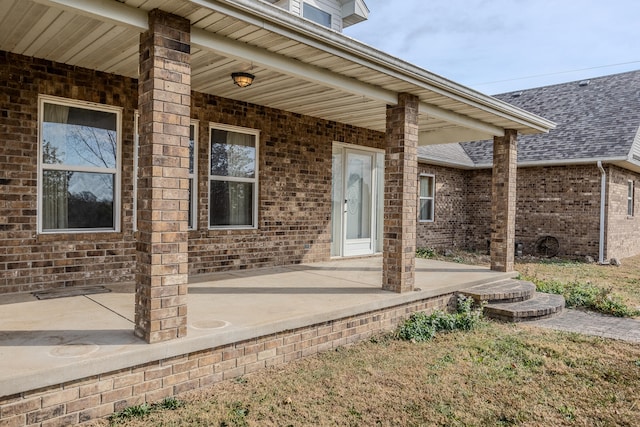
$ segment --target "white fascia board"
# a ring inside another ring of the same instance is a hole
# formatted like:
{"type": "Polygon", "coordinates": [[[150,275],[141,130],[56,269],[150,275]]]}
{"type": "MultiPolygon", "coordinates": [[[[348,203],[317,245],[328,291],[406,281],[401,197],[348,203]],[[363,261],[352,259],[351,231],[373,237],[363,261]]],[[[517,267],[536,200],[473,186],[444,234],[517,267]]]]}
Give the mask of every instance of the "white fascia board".
{"type": "Polygon", "coordinates": [[[519,162],[517,167],[553,166],[570,165],[574,165],[595,164],[599,161],[604,162],[618,162],[628,160],[624,157],[593,157],[595,158],[572,159],[558,159],[542,161],[535,161],[519,162]]]}
{"type": "MultiPolygon", "coordinates": [[[[602,158],[574,159],[562,160],[561,159],[544,161],[538,161],[520,162],[516,165],[523,168],[530,167],[561,166],[582,165],[597,164],[598,160],[604,163],[611,163],[630,170],[640,171],[640,162],[633,162],[621,157],[604,157],[602,158]]],[[[446,161],[425,157],[419,157],[419,161],[424,163],[435,164],[469,170],[476,169],[492,169],[493,163],[479,163],[472,165],[446,161]]]]}
{"type": "MultiPolygon", "coordinates": [[[[595,164],[599,161],[603,162],[612,163],[628,162],[627,158],[623,157],[603,157],[597,158],[570,159],[565,159],[543,160],[536,161],[518,162],[517,167],[533,167],[556,166],[580,165],[591,164],[595,164]]],[[[478,163],[475,168],[483,169],[488,168],[492,168],[492,163],[478,163]]]]}

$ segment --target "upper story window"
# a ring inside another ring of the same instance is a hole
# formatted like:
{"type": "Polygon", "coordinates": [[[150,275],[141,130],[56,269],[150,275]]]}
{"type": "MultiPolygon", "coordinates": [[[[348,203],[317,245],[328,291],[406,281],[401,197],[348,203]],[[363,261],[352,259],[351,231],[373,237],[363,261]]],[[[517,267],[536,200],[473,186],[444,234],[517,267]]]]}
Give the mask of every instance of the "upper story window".
{"type": "Polygon", "coordinates": [[[331,14],[309,4],[305,2],[303,5],[303,17],[313,21],[326,27],[331,28],[331,14]]]}
{"type": "Polygon", "coordinates": [[[419,221],[431,222],[434,221],[434,204],[435,182],[435,177],[432,175],[420,175],[419,192],[419,221]]]}
{"type": "Polygon", "coordinates": [[[628,186],[627,207],[627,215],[629,216],[633,216],[634,214],[634,181],[629,180],[631,181],[628,181],[628,186]]]}
{"type": "Polygon", "coordinates": [[[50,97],[40,97],[39,104],[40,137],[39,144],[39,194],[38,225],[41,232],[119,231],[119,228],[121,110],[117,108],[50,97]]]}
{"type": "Polygon", "coordinates": [[[210,173],[209,224],[211,228],[257,228],[258,176],[258,151],[259,131],[251,129],[215,124],[210,128],[210,173]]]}

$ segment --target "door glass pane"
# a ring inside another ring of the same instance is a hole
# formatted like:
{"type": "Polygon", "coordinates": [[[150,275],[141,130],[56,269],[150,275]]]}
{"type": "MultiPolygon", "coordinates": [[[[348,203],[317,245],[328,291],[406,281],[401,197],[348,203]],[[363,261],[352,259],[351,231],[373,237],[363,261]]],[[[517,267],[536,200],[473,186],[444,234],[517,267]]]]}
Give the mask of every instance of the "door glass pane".
{"type": "Polygon", "coordinates": [[[346,211],[346,239],[359,239],[371,237],[371,199],[372,183],[371,179],[372,163],[372,155],[368,154],[363,154],[349,153],[347,157],[347,170],[345,187],[346,211]]]}
{"type": "Polygon", "coordinates": [[[334,147],[332,157],[332,205],[331,210],[332,214],[331,252],[331,256],[341,256],[342,254],[341,246],[342,242],[341,232],[342,228],[342,220],[344,204],[342,188],[343,186],[343,149],[334,147]]]}

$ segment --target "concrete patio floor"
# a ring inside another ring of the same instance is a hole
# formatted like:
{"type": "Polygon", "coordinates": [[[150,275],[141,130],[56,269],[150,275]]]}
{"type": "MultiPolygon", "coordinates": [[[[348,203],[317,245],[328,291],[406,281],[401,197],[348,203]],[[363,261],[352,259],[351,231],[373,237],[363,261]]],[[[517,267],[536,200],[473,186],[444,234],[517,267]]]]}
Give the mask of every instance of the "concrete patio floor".
{"type": "Polygon", "coordinates": [[[515,273],[498,273],[482,267],[420,259],[416,263],[416,290],[403,295],[381,290],[382,258],[372,257],[254,270],[226,272],[196,277],[190,282],[188,300],[188,337],[163,343],[147,344],[133,335],[134,305],[133,286],[110,286],[111,292],[107,293],[41,300],[28,296],[1,297],[4,303],[0,306],[0,397],[70,381],[166,358],[354,315],[449,293],[474,285],[513,277],[515,273]]]}

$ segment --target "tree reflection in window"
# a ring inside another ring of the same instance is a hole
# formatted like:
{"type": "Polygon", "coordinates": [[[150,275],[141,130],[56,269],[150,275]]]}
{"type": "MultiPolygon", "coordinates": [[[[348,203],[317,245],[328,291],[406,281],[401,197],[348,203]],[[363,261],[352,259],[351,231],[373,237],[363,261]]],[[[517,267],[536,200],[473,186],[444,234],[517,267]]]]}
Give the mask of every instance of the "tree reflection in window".
{"type": "Polygon", "coordinates": [[[46,102],[43,109],[42,128],[42,205],[41,210],[43,230],[49,231],[70,229],[115,228],[115,214],[114,209],[117,156],[117,115],[114,113],[55,104],[46,102]]]}

